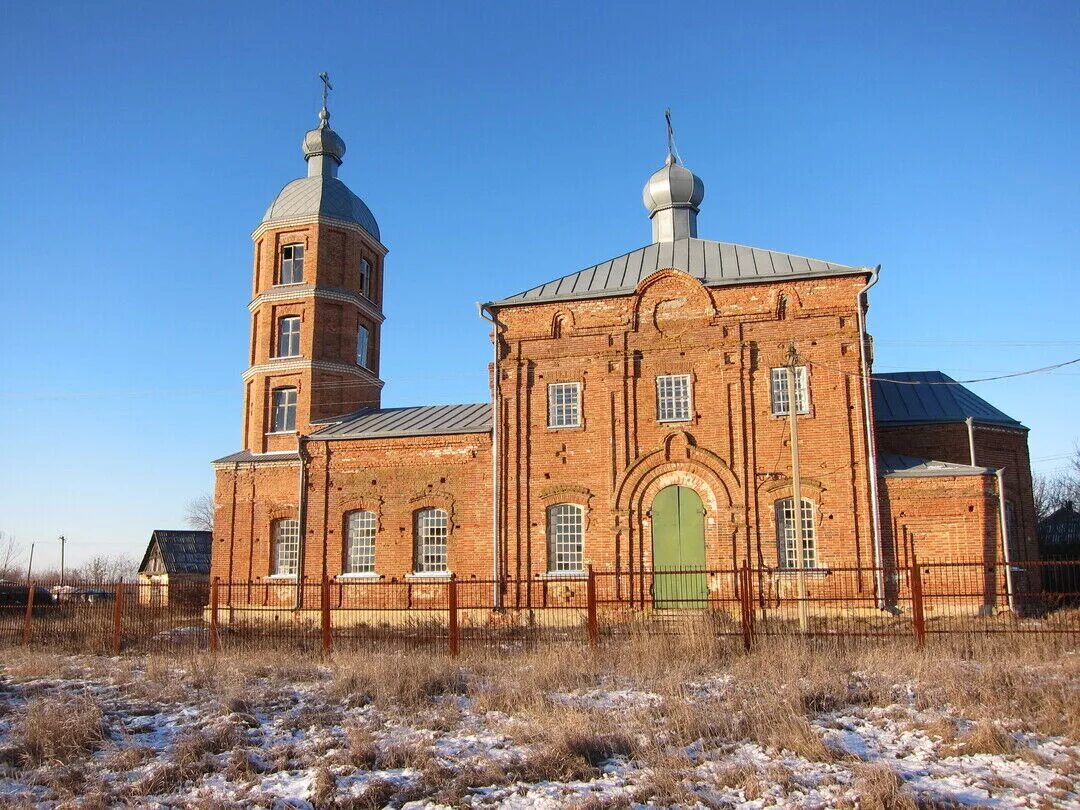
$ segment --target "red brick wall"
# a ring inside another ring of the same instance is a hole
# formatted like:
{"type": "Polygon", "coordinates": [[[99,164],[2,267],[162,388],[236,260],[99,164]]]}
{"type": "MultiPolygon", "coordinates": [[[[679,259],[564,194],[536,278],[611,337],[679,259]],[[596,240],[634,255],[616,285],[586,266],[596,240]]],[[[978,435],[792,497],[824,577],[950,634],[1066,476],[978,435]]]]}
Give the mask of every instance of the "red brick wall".
{"type": "MultiPolygon", "coordinates": [[[[448,567],[462,578],[491,576],[491,438],[483,433],[463,435],[306,443],[306,513],[302,530],[304,541],[303,576],[318,581],[325,574],[333,578],[342,573],[344,560],[343,537],[345,514],[356,509],[371,510],[377,515],[375,571],[387,579],[402,579],[415,570],[413,521],[416,510],[433,505],[449,513],[448,567]]],[[[295,518],[299,483],[299,461],[216,466],[215,523],[212,576],[231,581],[261,581],[271,574],[271,525],[278,518],[295,518]]]]}
{"type": "MultiPolygon", "coordinates": [[[[1026,430],[976,424],[974,425],[975,465],[995,469],[1004,468],[1003,479],[1006,500],[1014,504],[1017,535],[1012,544],[1019,557],[1037,560],[1038,550],[1032,480],[1026,430]]],[[[878,448],[882,452],[889,452],[953,463],[971,464],[969,437],[966,422],[877,427],[878,448]]]]}
{"type": "Polygon", "coordinates": [[[857,295],[865,276],[707,289],[684,272],[662,271],[643,281],[635,295],[500,309],[499,416],[502,566],[513,576],[533,576],[547,570],[545,506],[567,499],[588,506],[584,557],[595,566],[639,569],[651,563],[648,509],[657,490],[674,482],[695,488],[705,503],[707,564],[726,567],[743,559],[774,566],[777,562],[773,501],[790,495],[790,458],[787,419],[770,414],[770,368],[782,365],[791,339],[810,366],[811,414],[799,417],[804,497],[814,501],[819,563],[825,565],[870,564],[872,553],[863,413],[859,382],[857,295]],[[694,391],[692,420],[684,423],[658,423],[655,411],[655,376],[670,373],[690,373],[694,391]],[[548,429],[546,384],[560,381],[581,381],[584,425],[575,429],[548,429]]]}

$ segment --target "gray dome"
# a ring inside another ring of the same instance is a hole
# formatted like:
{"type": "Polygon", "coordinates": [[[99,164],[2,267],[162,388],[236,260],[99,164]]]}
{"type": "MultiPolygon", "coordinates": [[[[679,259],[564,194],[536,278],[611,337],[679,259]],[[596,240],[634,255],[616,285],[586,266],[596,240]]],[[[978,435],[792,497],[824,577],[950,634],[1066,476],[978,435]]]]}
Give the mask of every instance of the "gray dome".
{"type": "Polygon", "coordinates": [[[262,223],[284,220],[290,220],[318,215],[346,221],[359,225],[376,239],[380,239],[378,224],[367,205],[340,180],[328,175],[320,174],[294,180],[284,187],[265,213],[262,223]]]}
{"type": "Polygon", "coordinates": [[[643,190],[643,203],[651,215],[660,210],[673,207],[689,207],[696,210],[704,198],[704,186],[702,180],[685,167],[675,161],[673,156],[669,154],[664,166],[649,178],[643,190]]]}
{"type": "Polygon", "coordinates": [[[305,161],[317,155],[328,155],[335,159],[339,165],[342,162],[346,147],[342,138],[328,126],[329,116],[328,111],[324,108],[320,113],[320,126],[306,133],[302,145],[305,161]]]}

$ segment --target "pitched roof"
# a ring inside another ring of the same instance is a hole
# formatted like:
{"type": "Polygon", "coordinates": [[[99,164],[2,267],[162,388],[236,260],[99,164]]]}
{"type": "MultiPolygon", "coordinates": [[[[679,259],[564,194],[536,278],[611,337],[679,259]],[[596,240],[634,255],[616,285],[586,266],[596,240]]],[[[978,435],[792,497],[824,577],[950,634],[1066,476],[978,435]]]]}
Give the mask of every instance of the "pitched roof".
{"type": "Polygon", "coordinates": [[[639,282],[658,270],[673,267],[683,270],[709,286],[715,286],[805,278],[870,273],[870,268],[843,265],[774,251],[715,241],[690,238],[671,242],[653,243],[613,259],[594,265],[493,303],[501,306],[628,294],[636,288],[639,282]]]}
{"type": "Polygon", "coordinates": [[[881,425],[961,422],[970,417],[976,422],[1026,429],[1021,423],[996,408],[973,392],[940,371],[921,371],[917,372],[891,372],[874,375],[872,383],[873,410],[876,422],[881,425]]]}
{"type": "Polygon", "coordinates": [[[258,462],[289,461],[298,460],[300,455],[295,451],[279,451],[263,453],[255,453],[245,449],[214,460],[212,464],[227,463],[245,463],[258,462]]]}
{"type": "Polygon", "coordinates": [[[487,403],[469,404],[439,405],[375,409],[371,408],[362,409],[312,434],[311,438],[315,440],[326,440],[459,434],[466,433],[487,432],[491,430],[491,405],[487,403]]]}
{"type": "Polygon", "coordinates": [[[184,530],[154,530],[139,568],[140,573],[145,570],[156,543],[167,573],[173,574],[178,573],[209,574],[212,539],[212,533],[208,531],[184,530]]]}
{"type": "Polygon", "coordinates": [[[888,453],[883,453],[878,455],[879,474],[885,477],[929,477],[950,476],[989,475],[994,474],[995,470],[989,468],[931,460],[888,453]]]}

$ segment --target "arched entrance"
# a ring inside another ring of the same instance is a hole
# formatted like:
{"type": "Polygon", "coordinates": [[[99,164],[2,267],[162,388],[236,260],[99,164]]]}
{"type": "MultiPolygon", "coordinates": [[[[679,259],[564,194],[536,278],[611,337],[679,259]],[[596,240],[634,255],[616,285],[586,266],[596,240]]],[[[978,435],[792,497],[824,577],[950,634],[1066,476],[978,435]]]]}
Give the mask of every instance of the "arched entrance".
{"type": "Polygon", "coordinates": [[[660,490],[654,498],[651,509],[653,576],[653,600],[656,608],[701,608],[706,606],[708,590],[705,572],[705,512],[701,498],[692,488],[673,485],[660,490]]]}

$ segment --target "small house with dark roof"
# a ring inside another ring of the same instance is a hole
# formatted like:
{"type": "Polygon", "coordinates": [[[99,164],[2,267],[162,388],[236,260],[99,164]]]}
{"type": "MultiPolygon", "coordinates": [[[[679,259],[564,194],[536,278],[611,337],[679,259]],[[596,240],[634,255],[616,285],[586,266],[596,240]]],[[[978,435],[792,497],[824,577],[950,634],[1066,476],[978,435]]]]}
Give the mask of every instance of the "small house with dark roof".
{"type": "Polygon", "coordinates": [[[139,568],[139,600],[140,604],[165,605],[181,603],[191,605],[206,604],[208,594],[212,543],[212,532],[192,530],[154,530],[139,568]]]}
{"type": "MultiPolygon", "coordinates": [[[[505,289],[478,308],[492,339],[488,402],[384,408],[381,368],[386,273],[425,295],[424,278],[406,277],[386,264],[387,246],[371,209],[337,177],[346,149],[325,108],[302,141],[307,175],[285,185],[255,229],[248,368],[242,373],[241,446],[217,461],[212,576],[258,586],[228,589],[228,605],[315,610],[318,596],[303,583],[325,580],[356,594],[364,583],[386,582],[411,607],[436,607],[452,577],[470,582],[491,606],[525,608],[572,599],[589,568],[612,575],[618,600],[645,608],[670,586],[664,568],[731,570],[744,562],[782,574],[809,567],[820,585],[829,569],[855,568],[857,590],[886,607],[911,556],[991,561],[1032,555],[1036,537],[1025,426],[938,371],[875,375],[866,314],[880,268],[699,237],[698,214],[705,197],[705,182],[682,163],[671,143],[663,165],[649,176],[641,193],[652,237],[642,246],[582,262],[556,248],[544,257],[553,278],[516,293],[505,289]],[[795,419],[802,465],[796,470],[789,440],[795,419]]],[[[700,576],[691,605],[730,579],[700,576]]],[[[483,183],[462,192],[463,206],[484,195],[483,183]]],[[[733,191],[722,187],[719,197],[729,206],[733,191]]]]}

